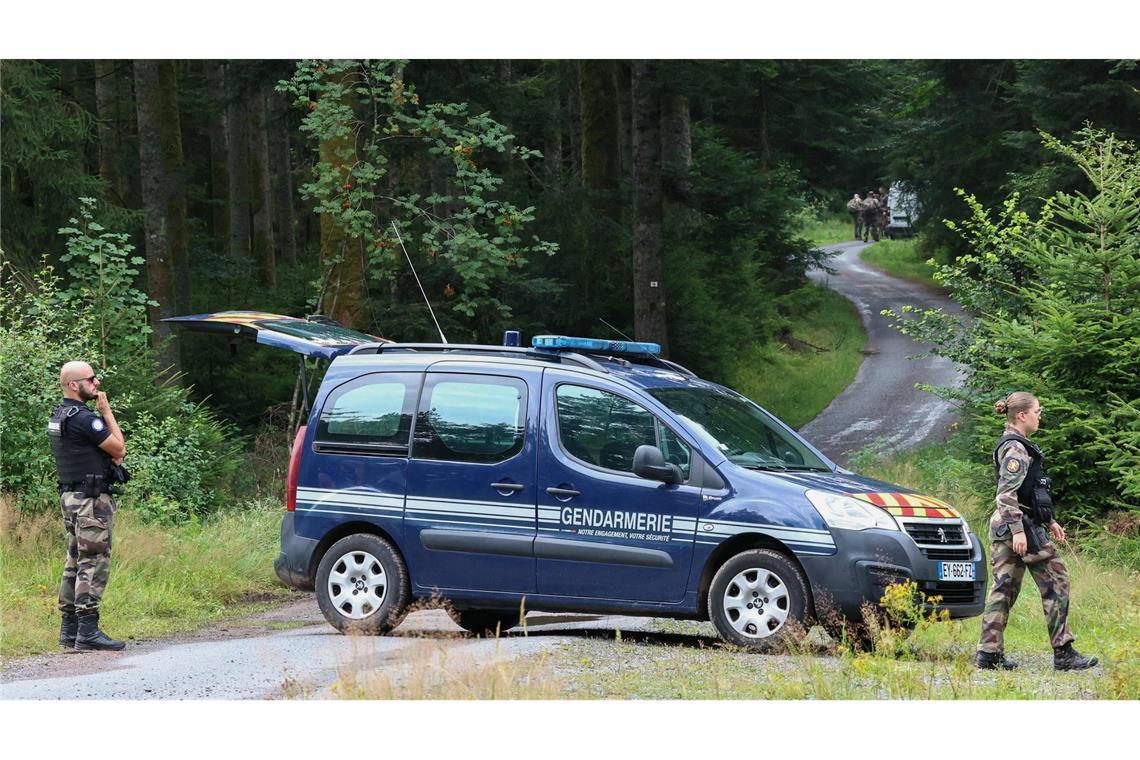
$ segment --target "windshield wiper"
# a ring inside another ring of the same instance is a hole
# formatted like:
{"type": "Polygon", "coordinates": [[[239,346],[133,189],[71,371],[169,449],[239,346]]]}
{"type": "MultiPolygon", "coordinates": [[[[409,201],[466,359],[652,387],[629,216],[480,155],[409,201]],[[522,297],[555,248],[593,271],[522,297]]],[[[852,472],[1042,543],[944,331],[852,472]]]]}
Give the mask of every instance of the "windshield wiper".
{"type": "Polygon", "coordinates": [[[781,464],[749,464],[737,463],[738,465],[748,469],[759,470],[769,470],[786,471],[790,468],[781,464]]]}

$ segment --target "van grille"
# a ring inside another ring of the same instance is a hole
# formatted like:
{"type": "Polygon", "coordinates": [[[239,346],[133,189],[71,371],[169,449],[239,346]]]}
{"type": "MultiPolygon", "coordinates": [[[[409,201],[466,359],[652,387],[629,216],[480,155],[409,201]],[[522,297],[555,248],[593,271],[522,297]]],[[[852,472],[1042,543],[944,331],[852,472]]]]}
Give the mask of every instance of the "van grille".
{"type": "Polygon", "coordinates": [[[905,522],[904,527],[906,531],[916,543],[941,546],[967,543],[961,524],[946,524],[905,522]]]}

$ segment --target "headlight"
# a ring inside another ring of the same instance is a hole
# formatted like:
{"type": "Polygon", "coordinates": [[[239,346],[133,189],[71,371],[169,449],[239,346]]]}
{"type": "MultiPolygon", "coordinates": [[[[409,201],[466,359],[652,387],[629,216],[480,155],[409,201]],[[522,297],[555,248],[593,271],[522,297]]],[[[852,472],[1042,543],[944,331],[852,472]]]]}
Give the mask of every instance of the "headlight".
{"type": "Polygon", "coordinates": [[[830,527],[854,530],[864,530],[870,528],[879,528],[898,531],[899,527],[891,515],[876,506],[851,497],[831,492],[811,489],[806,492],[807,498],[818,511],[830,527]]]}

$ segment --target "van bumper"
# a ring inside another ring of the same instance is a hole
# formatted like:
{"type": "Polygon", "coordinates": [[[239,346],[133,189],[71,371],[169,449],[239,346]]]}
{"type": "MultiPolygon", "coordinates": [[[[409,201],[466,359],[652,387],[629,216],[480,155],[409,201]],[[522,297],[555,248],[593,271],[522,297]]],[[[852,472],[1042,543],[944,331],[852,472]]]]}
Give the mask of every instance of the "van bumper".
{"type": "Polygon", "coordinates": [[[865,602],[877,606],[887,585],[912,580],[927,598],[941,596],[943,601],[926,604],[928,610],[947,610],[952,618],[965,618],[981,614],[984,608],[988,569],[981,541],[967,530],[971,558],[951,561],[969,561],[975,564],[975,581],[939,581],[939,559],[930,559],[906,532],[875,529],[860,531],[831,529],[838,552],[833,556],[798,556],[808,576],[812,587],[817,616],[824,621],[838,614],[857,622],[862,620],[861,607],[865,602]]]}
{"type": "Polygon", "coordinates": [[[318,540],[296,535],[294,529],[294,512],[287,512],[282,521],[280,540],[281,551],[274,563],[275,573],[282,582],[291,587],[302,590],[314,590],[314,581],[311,570],[313,557],[318,545],[318,540]]]}

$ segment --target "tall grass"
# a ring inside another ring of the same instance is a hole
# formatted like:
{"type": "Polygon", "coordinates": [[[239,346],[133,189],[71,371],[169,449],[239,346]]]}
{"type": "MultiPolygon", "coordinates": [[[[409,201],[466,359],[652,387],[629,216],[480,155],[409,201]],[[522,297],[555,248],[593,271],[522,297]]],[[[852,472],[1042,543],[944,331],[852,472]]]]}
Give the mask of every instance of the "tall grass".
{"type": "Polygon", "coordinates": [[[441,699],[458,700],[485,699],[551,699],[561,696],[561,682],[550,671],[548,653],[516,659],[502,651],[497,640],[474,642],[461,639],[446,639],[441,641],[419,640],[400,650],[398,667],[381,670],[373,665],[373,658],[362,649],[349,661],[338,667],[338,679],[332,686],[332,695],[344,699],[441,699]]]}
{"type": "MultiPolygon", "coordinates": [[[[274,575],[273,562],[278,552],[279,526],[283,510],[278,500],[268,499],[219,513],[198,524],[170,527],[149,526],[130,510],[121,510],[115,514],[111,573],[101,608],[101,626],[117,638],[147,638],[195,628],[206,622],[249,610],[252,603],[286,596],[287,592],[274,575]]],[[[65,547],[62,519],[55,514],[33,515],[14,508],[10,497],[0,498],[0,653],[5,657],[31,654],[56,649],[59,624],[57,597],[65,547]]]]}
{"type": "Polygon", "coordinates": [[[863,359],[867,338],[855,308],[840,295],[822,286],[816,286],[816,301],[812,307],[797,318],[785,340],[761,347],[753,346],[742,350],[735,368],[729,375],[728,384],[775,414],[792,427],[798,428],[813,418],[851,383],[863,359]]]}

